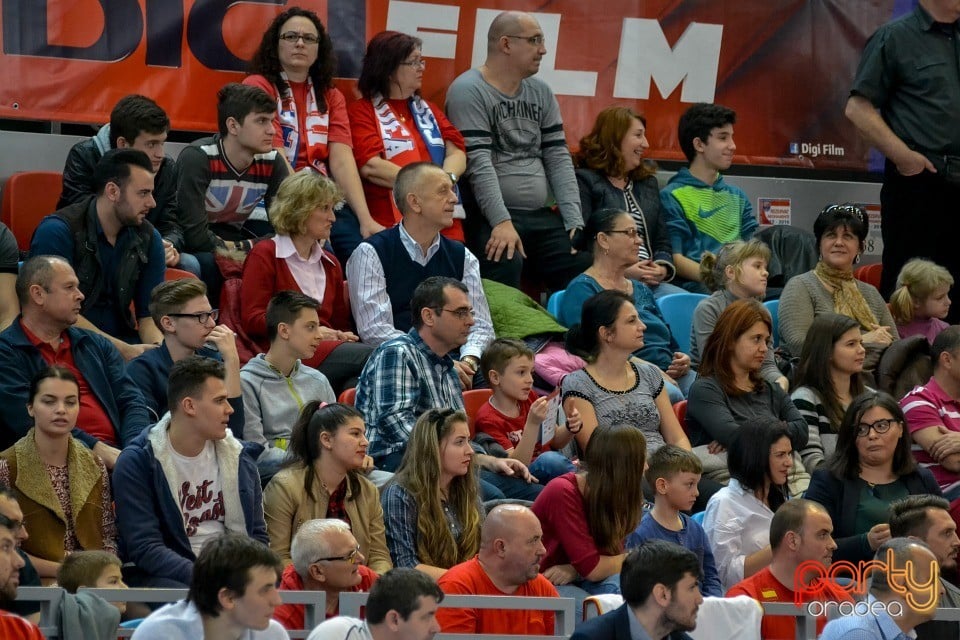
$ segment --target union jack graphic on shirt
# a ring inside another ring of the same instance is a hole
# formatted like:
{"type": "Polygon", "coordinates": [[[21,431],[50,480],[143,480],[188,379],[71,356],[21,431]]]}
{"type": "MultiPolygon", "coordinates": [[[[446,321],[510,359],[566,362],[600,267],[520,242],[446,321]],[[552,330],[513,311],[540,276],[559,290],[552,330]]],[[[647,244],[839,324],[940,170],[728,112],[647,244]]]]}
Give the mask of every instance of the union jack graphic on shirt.
{"type": "Polygon", "coordinates": [[[201,147],[208,157],[211,177],[205,196],[205,207],[210,223],[244,222],[261,202],[267,191],[272,174],[277,153],[275,150],[264,154],[255,154],[253,163],[244,172],[238,172],[221,153],[219,145],[212,144],[201,147]]]}

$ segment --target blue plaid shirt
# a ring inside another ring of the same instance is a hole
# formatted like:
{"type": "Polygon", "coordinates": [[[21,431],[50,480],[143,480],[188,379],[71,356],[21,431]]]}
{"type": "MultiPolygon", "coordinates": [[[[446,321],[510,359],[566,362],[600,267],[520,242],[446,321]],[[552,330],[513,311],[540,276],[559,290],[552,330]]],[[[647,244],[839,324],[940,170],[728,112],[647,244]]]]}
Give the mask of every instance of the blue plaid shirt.
{"type": "Polygon", "coordinates": [[[464,409],[462,390],[453,359],[449,355],[439,356],[431,350],[421,338],[416,328],[412,328],[408,333],[381,344],[372,354],[363,368],[357,388],[356,408],[364,415],[369,443],[368,454],[377,459],[404,450],[417,418],[423,413],[433,408],[464,409]]]}

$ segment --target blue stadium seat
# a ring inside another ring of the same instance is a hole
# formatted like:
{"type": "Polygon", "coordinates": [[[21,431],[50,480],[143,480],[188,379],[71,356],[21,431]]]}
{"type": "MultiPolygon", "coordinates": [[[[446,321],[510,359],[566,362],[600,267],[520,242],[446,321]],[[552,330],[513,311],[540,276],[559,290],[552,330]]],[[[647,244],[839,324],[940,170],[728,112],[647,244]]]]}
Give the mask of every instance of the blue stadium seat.
{"type": "Polygon", "coordinates": [[[708,297],[704,294],[684,293],[665,295],[656,302],[663,316],[679,346],[681,352],[689,354],[693,313],[700,301],[708,297]]]}
{"type": "Polygon", "coordinates": [[[780,341],[778,326],[778,312],[779,300],[771,300],[763,303],[770,314],[772,319],[772,333],[773,347],[778,348],[780,341]]]}
{"type": "Polygon", "coordinates": [[[561,290],[553,293],[548,300],[547,307],[547,311],[556,318],[559,318],[560,309],[563,301],[565,290],[561,290]]]}

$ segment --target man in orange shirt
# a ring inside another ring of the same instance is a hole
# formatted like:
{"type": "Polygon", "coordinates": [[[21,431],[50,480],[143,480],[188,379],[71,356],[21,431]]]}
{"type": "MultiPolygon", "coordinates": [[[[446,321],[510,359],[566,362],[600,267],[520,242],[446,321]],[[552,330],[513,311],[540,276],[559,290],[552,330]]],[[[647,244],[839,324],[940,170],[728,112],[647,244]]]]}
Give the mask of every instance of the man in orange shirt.
{"type": "MultiPolygon", "coordinates": [[[[24,561],[17,551],[18,544],[17,535],[22,526],[22,522],[15,521],[0,514],[0,594],[3,598],[11,600],[15,599],[19,580],[19,571],[24,565],[24,561]]],[[[16,615],[0,609],[0,638],[15,638],[27,640],[43,640],[43,636],[40,631],[35,625],[16,615]]]]}
{"type": "MultiPolygon", "coordinates": [[[[794,499],[781,506],[774,515],[770,527],[770,541],[773,557],[769,566],[736,584],[727,592],[726,596],[748,595],[761,603],[768,602],[795,603],[796,594],[794,590],[798,580],[807,585],[801,597],[803,602],[853,602],[850,594],[832,581],[813,579],[805,572],[798,576],[798,568],[805,563],[822,563],[824,574],[832,561],[832,555],[837,546],[832,536],[833,528],[831,518],[819,504],[805,499],[794,499]]],[[[795,617],[763,615],[761,635],[765,640],[793,640],[795,636],[795,617]]],[[[821,633],[826,622],[826,615],[820,615],[817,621],[817,635],[821,633]]]]}
{"type": "MultiPolygon", "coordinates": [[[[280,590],[326,591],[326,619],[338,615],[339,596],[340,592],[367,592],[379,576],[364,564],[365,559],[348,523],[334,518],[310,520],[302,524],[295,534],[291,544],[292,563],[284,569],[280,584],[280,590]]],[[[279,605],[272,616],[288,630],[304,630],[305,605],[279,605]]]]}
{"type": "MultiPolygon", "coordinates": [[[[553,585],[540,572],[540,562],[545,553],[540,522],[529,508],[518,505],[499,505],[488,514],[482,526],[480,551],[476,557],[451,568],[437,581],[444,594],[497,595],[551,597],[559,597],[553,585]]],[[[555,634],[553,611],[478,609],[462,609],[449,607],[438,609],[437,618],[443,633],[534,635],[551,635],[555,634]]]]}

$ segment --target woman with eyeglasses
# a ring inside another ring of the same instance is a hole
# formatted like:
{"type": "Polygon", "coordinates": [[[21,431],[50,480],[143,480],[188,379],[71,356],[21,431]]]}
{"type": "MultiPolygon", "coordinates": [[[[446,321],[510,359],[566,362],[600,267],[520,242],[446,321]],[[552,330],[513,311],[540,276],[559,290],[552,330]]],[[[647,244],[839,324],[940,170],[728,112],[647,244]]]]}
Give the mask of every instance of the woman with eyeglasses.
{"type": "Polygon", "coordinates": [[[27,553],[44,585],[53,583],[65,555],[75,551],[102,550],[117,554],[117,533],[112,505],[110,481],[104,462],[71,436],[76,425],[81,403],[79,383],[73,373],[65,367],[52,366],[39,372],[30,382],[27,409],[35,424],[25,436],[0,454],[0,484],[10,487],[28,521],[29,536],[20,542],[23,551],[27,553]]]}
{"type": "Polygon", "coordinates": [[[668,283],[675,275],[672,246],[660,206],[659,186],[656,177],[656,165],[651,161],[645,161],[643,157],[649,146],[646,136],[646,118],[627,107],[612,106],[604,109],[598,114],[592,130],[579,141],[579,150],[574,157],[584,222],[588,223],[594,212],[611,208],[628,212],[635,224],[640,240],[634,263],[626,269],[627,276],[650,287],[656,298],[673,293],[683,293],[684,289],[668,283]]]}
{"type": "Polygon", "coordinates": [[[291,544],[299,526],[309,520],[334,518],[348,522],[368,567],[381,575],[393,567],[386,544],[383,513],[377,488],[362,472],[373,464],[367,454],[366,430],[362,415],[353,407],[342,404],[326,404],[311,400],[305,405],[293,429],[286,463],[267,485],[263,492],[264,514],[271,547],[287,565],[292,562],[291,544]]]}
{"type": "MultiPolygon", "coordinates": [[[[408,164],[424,161],[441,166],[455,184],[466,169],[465,143],[461,134],[449,121],[441,109],[421,97],[420,92],[426,64],[422,51],[422,42],[419,38],[394,31],[384,31],[374,36],[368,44],[358,82],[362,98],[352,103],[348,109],[353,140],[353,152],[363,183],[364,192],[373,219],[380,225],[391,227],[400,221],[400,213],[395,204],[392,191],[399,170],[408,164]]],[[[453,226],[440,232],[445,236],[462,242],[464,238],[461,220],[464,209],[459,206],[455,209],[453,226]]]]}
{"type": "MultiPolygon", "coordinates": [[[[704,476],[724,483],[729,476],[726,452],[741,426],[751,419],[762,419],[786,424],[794,451],[798,451],[807,444],[808,434],[806,423],[784,390],[778,385],[765,380],[760,374],[769,346],[772,322],[770,314],[760,302],[753,298],[734,301],[722,311],[703,351],[698,378],[691,389],[687,406],[687,423],[691,441],[704,466],[704,476]]],[[[795,494],[803,491],[809,483],[809,477],[797,454],[789,480],[791,492],[795,494]]]]}
{"type": "Polygon", "coordinates": [[[292,7],[276,16],[264,33],[258,49],[249,63],[249,76],[242,82],[260,88],[277,101],[277,113],[274,120],[274,147],[282,150],[294,170],[309,169],[330,177],[338,183],[347,203],[338,209],[338,224],[331,241],[339,259],[345,261],[359,241],[385,228],[370,216],[351,148],[352,142],[346,101],[342,93],[334,87],[335,57],[332,43],[321,21],[313,11],[297,7],[292,7]]]}
{"type": "Polygon", "coordinates": [[[791,278],[785,286],[779,302],[779,331],[782,345],[790,354],[799,355],[814,318],[823,313],[836,313],[852,317],[858,322],[863,332],[863,341],[868,353],[864,369],[873,370],[880,355],[897,337],[896,326],[884,299],[875,287],[854,278],[854,265],[860,261],[869,227],[866,211],[856,205],[828,205],[816,219],[813,228],[820,254],[820,260],[812,271],[791,278]]]}
{"type": "MultiPolygon", "coordinates": [[[[558,319],[565,326],[570,327],[581,322],[582,309],[590,297],[602,291],[618,291],[628,297],[644,326],[643,335],[634,352],[636,356],[656,366],[668,382],[668,395],[671,402],[683,400],[695,378],[688,355],[680,352],[679,347],[654,300],[654,295],[646,284],[630,277],[628,270],[637,264],[637,251],[643,242],[632,215],[620,209],[602,209],[592,214],[586,224],[584,238],[592,251],[593,263],[588,269],[570,281],[565,291],[558,319]]],[[[626,363],[617,363],[621,370],[626,363]]]]}
{"type": "Polygon", "coordinates": [[[831,517],[834,527],[833,536],[839,546],[833,555],[833,562],[844,560],[855,563],[873,558],[875,550],[891,537],[888,511],[890,502],[910,495],[925,494],[943,495],[930,470],[917,465],[911,452],[911,440],[903,412],[894,398],[883,392],[868,391],[856,397],[845,412],[838,436],[836,448],[825,467],[814,472],[805,497],[823,505],[831,517]]]}
{"type": "Polygon", "coordinates": [[[266,352],[270,346],[266,312],[271,299],[279,291],[293,291],[305,294],[318,301],[319,341],[312,357],[304,360],[304,364],[318,369],[328,378],[336,394],[357,385],[358,378],[373,348],[359,342],[359,337],[351,331],[350,311],[344,290],[345,280],[341,263],[325,246],[335,220],[334,206],[340,199],[340,190],[332,180],[314,172],[300,172],[284,178],[271,204],[269,212],[277,236],[255,244],[244,264],[240,293],[242,326],[246,336],[255,342],[257,351],[266,352]]]}
{"type": "Polygon", "coordinates": [[[384,489],[381,497],[386,526],[386,539],[394,566],[415,568],[438,580],[452,565],[471,559],[479,549],[482,514],[474,454],[466,415],[461,411],[450,409],[431,409],[420,416],[413,429],[401,463],[393,479],[384,489]]]}

